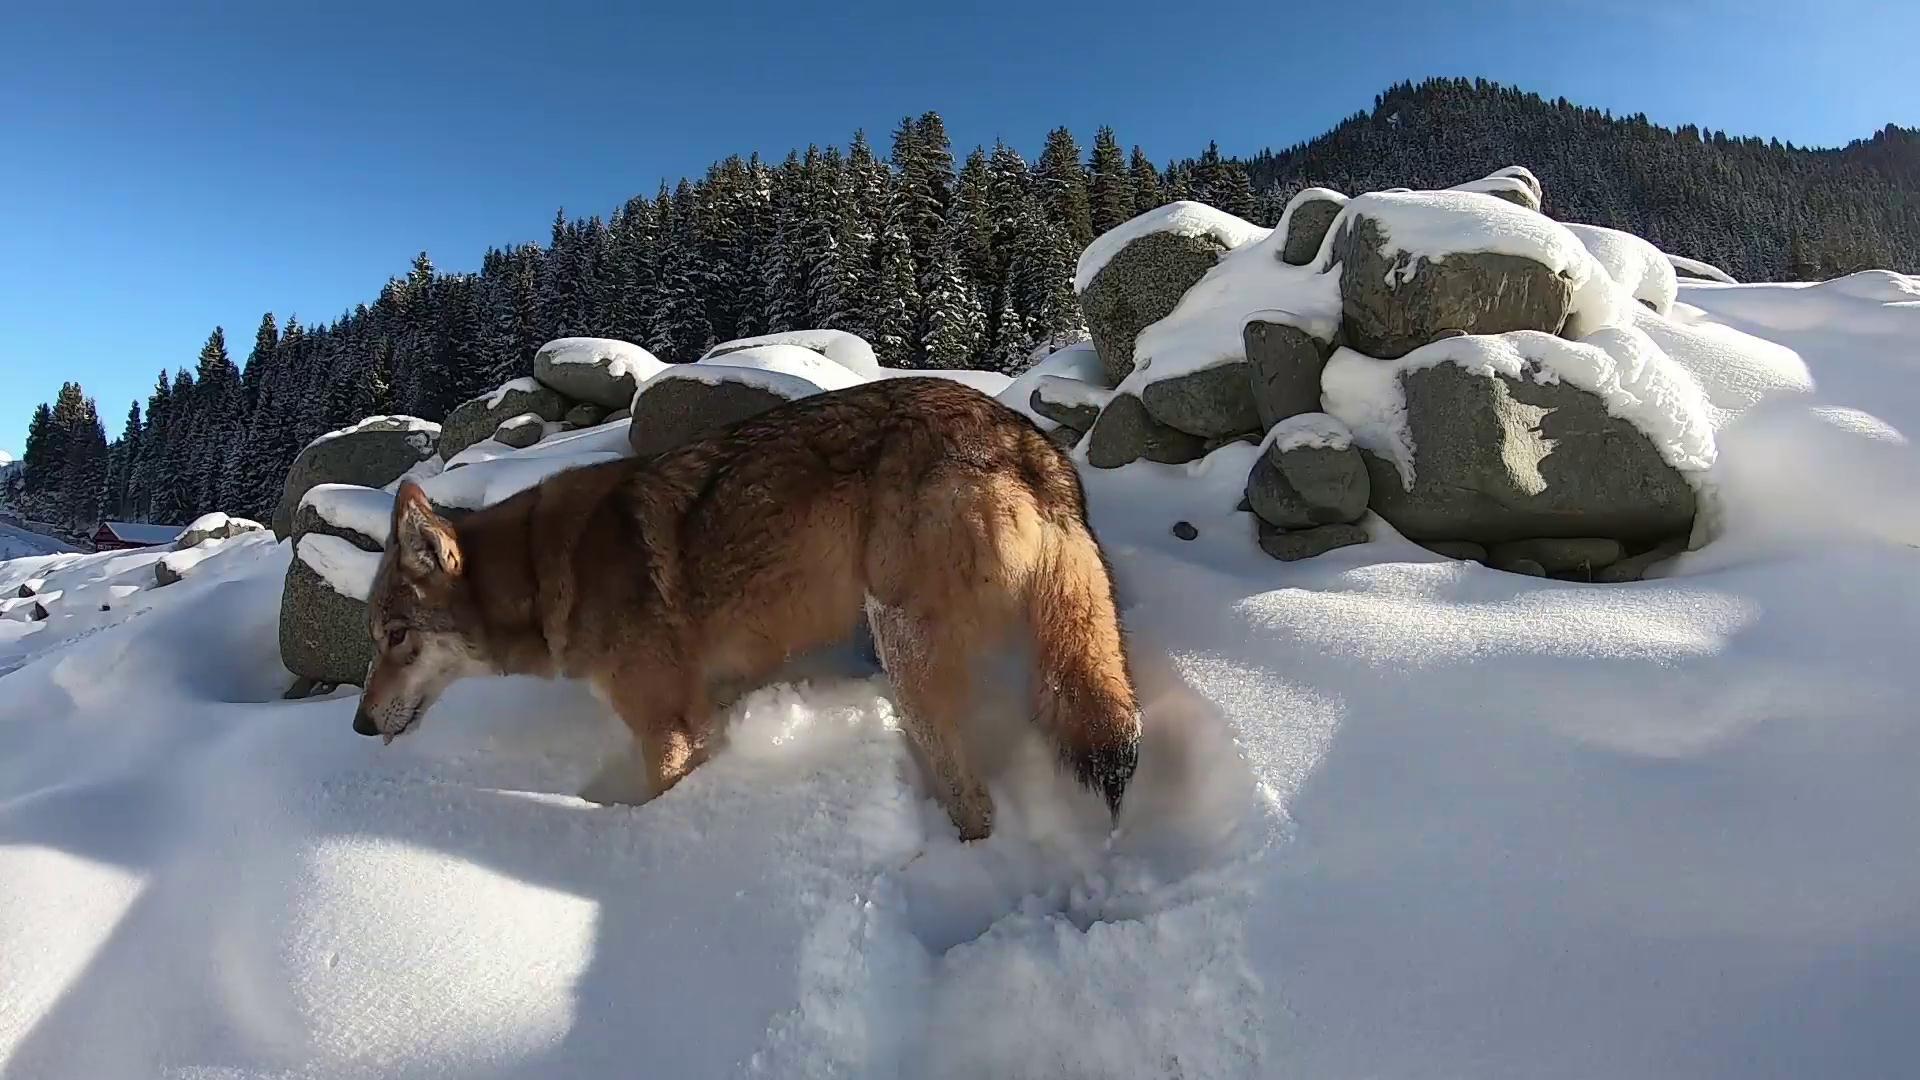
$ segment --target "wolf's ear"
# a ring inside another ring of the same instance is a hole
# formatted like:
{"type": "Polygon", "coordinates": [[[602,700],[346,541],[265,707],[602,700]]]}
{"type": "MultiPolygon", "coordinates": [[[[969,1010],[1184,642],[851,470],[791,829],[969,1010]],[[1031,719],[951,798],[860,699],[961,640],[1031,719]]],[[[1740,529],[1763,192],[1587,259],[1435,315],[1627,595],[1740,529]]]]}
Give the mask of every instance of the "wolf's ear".
{"type": "Polygon", "coordinates": [[[401,569],[413,578],[458,577],[462,567],[462,557],[452,525],[435,513],[423,489],[411,479],[401,483],[395,499],[391,529],[401,569]]]}

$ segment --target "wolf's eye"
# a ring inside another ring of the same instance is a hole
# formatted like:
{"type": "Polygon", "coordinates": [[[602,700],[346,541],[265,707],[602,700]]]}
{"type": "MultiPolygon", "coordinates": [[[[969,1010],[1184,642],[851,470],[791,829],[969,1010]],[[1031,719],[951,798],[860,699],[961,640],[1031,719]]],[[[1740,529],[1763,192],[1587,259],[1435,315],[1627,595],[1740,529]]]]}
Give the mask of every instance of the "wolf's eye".
{"type": "Polygon", "coordinates": [[[405,641],[409,633],[405,626],[392,628],[387,635],[386,640],[387,649],[398,649],[405,641]]]}

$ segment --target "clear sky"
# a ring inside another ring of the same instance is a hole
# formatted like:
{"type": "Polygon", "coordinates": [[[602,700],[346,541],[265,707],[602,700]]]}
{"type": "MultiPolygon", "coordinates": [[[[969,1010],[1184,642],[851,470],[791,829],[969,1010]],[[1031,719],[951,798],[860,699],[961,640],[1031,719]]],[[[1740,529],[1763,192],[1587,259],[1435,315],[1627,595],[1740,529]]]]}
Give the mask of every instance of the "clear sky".
{"type": "Polygon", "coordinates": [[[262,311],[323,321],[364,300],[423,248],[445,269],[475,269],[487,245],[545,238],[555,208],[594,214],[726,155],[844,141],[862,126],[882,149],[901,114],[939,110],[960,149],[1001,137],[1033,157],[1049,127],[1068,124],[1086,145],[1102,122],[1161,161],[1198,152],[1211,137],[1229,154],[1291,144],[1365,107],[1392,81],[1439,75],[1482,76],[1589,105],[1810,145],[1842,144],[1891,122],[1920,126],[1920,3],[1637,0],[1311,4],[1026,3],[664,4],[332,2],[57,1],[9,4],[0,22],[0,449],[19,451],[30,409],[73,378],[99,399],[112,437],[131,398],[144,398],[159,367],[190,366],[209,329],[221,323],[241,361],[262,311]]]}

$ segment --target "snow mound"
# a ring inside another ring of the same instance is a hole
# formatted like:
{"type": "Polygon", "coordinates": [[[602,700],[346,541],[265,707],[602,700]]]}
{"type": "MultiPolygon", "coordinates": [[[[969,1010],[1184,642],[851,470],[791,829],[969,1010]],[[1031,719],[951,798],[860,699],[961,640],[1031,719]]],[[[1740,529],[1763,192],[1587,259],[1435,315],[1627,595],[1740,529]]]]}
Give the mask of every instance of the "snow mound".
{"type": "Polygon", "coordinates": [[[1267,237],[1271,231],[1204,204],[1182,199],[1139,215],[1096,237],[1080,256],[1076,266],[1075,292],[1084,292],[1109,261],[1132,241],[1146,235],[1166,233],[1189,237],[1210,236],[1231,250],[1267,237]]]}
{"type": "Polygon", "coordinates": [[[336,484],[323,484],[312,487],[302,499],[301,508],[313,510],[320,519],[330,524],[365,537],[384,547],[390,530],[394,499],[389,493],[354,485],[336,484]]]}
{"type": "Polygon", "coordinates": [[[1387,362],[1344,348],[1337,350],[1323,371],[1322,388],[1325,410],[1347,425],[1360,445],[1395,462],[1405,482],[1412,485],[1416,454],[1407,426],[1401,374],[1450,362],[1479,375],[1529,379],[1542,384],[1564,381],[1600,397],[1609,412],[1645,434],[1668,463],[1697,485],[1716,458],[1712,425],[1700,387],[1684,367],[1671,361],[1646,334],[1634,328],[1608,327],[1576,343],[1537,330],[1444,338],[1387,362]]]}
{"type": "MultiPolygon", "coordinates": [[[[609,375],[615,378],[631,376],[637,381],[645,381],[666,365],[649,351],[638,345],[618,339],[586,337],[567,337],[549,341],[538,350],[552,364],[605,365],[609,375]]],[[[507,387],[502,387],[489,398],[489,409],[496,408],[507,387]]]]}
{"type": "Polygon", "coordinates": [[[1673,263],[1653,245],[1633,234],[1591,225],[1568,223],[1563,226],[1575,235],[1616,284],[1660,314],[1669,313],[1677,294],[1677,281],[1673,263]]]}
{"type": "MultiPolygon", "coordinates": [[[[687,377],[711,382],[724,381],[745,381],[737,373],[743,370],[755,370],[806,384],[814,388],[808,393],[852,387],[867,381],[864,377],[810,349],[792,345],[773,344],[751,347],[692,364],[667,367],[656,378],[687,377]],[[727,373],[718,377],[707,375],[715,369],[727,373]]],[[[784,394],[789,398],[804,395],[784,394]]],[[[772,384],[762,387],[772,389],[772,384]]]]}
{"type": "Polygon", "coordinates": [[[790,331],[730,340],[716,345],[700,357],[702,361],[715,360],[722,356],[742,349],[768,345],[784,345],[804,348],[818,353],[865,378],[876,378],[884,375],[870,343],[855,334],[836,329],[813,329],[790,331]]]}
{"type": "Polygon", "coordinates": [[[1333,416],[1323,413],[1304,413],[1282,420],[1268,431],[1260,446],[1262,451],[1272,448],[1280,452],[1303,448],[1346,449],[1352,445],[1352,434],[1346,425],[1333,416]]]}
{"type": "Polygon", "coordinates": [[[1678,271],[1682,271],[1695,277],[1726,284],[1738,284],[1733,277],[1717,267],[1702,261],[1675,255],[1669,253],[1665,256],[1669,263],[1678,271]]]}

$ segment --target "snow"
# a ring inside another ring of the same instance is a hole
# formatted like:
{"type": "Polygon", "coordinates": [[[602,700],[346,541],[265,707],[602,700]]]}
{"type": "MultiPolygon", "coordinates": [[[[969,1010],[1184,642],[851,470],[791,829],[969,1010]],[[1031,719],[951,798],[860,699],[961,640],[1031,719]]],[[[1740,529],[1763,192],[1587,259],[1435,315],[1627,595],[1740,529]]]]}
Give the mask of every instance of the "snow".
{"type": "Polygon", "coordinates": [[[1648,437],[1667,463],[1697,484],[1716,459],[1713,429],[1704,393],[1685,367],[1670,360],[1646,333],[1631,327],[1606,327],[1577,343],[1535,330],[1444,338],[1391,361],[1375,359],[1344,347],[1335,351],[1322,374],[1323,404],[1327,412],[1347,425],[1360,445],[1394,461],[1409,488],[1415,476],[1415,447],[1407,427],[1400,375],[1450,362],[1482,376],[1502,375],[1547,384],[1563,380],[1600,397],[1611,415],[1626,420],[1648,437]]]}
{"type": "Polygon", "coordinates": [[[1293,195],[1284,208],[1278,224],[1274,230],[1274,234],[1282,238],[1281,243],[1284,247],[1284,238],[1288,235],[1293,214],[1298,207],[1308,202],[1328,202],[1343,207],[1350,200],[1345,194],[1325,187],[1308,187],[1293,195]]]}
{"type": "Polygon", "coordinates": [[[1189,237],[1210,236],[1229,250],[1266,238],[1271,231],[1205,204],[1181,200],[1141,214],[1112,228],[1094,239],[1078,259],[1074,286],[1076,293],[1083,293],[1109,261],[1136,238],[1158,233],[1168,233],[1189,237]]]}
{"type": "Polygon", "coordinates": [[[1738,284],[1733,277],[1717,267],[1702,261],[1667,253],[1666,258],[1677,271],[1683,271],[1697,277],[1725,284],[1738,284]]]}
{"type": "Polygon", "coordinates": [[[765,345],[782,345],[800,347],[816,352],[865,378],[876,378],[884,375],[870,343],[858,336],[845,331],[829,329],[812,329],[791,331],[730,340],[714,346],[701,357],[702,361],[718,359],[724,354],[742,349],[765,345]]]}
{"type": "Polygon", "coordinates": [[[875,380],[915,377],[924,378],[939,378],[960,383],[990,396],[997,396],[1010,386],[1014,379],[1001,373],[966,369],[910,369],[906,368],[896,369],[881,369],[875,380]]]}
{"type": "Polygon", "coordinates": [[[379,554],[365,551],[343,538],[328,534],[310,533],[300,538],[296,546],[296,556],[311,570],[322,578],[335,591],[352,599],[363,600],[371,593],[372,584],[381,558],[379,554]]]}
{"type": "Polygon", "coordinates": [[[686,379],[709,385],[732,383],[758,388],[788,400],[797,400],[821,392],[822,388],[807,378],[789,371],[760,366],[738,366],[720,363],[699,362],[691,365],[681,365],[668,369],[640,387],[639,395],[644,395],[648,387],[675,379],[686,379]]]}
{"type": "Polygon", "coordinates": [[[1074,380],[1095,387],[1103,387],[1106,378],[1096,350],[1090,341],[1076,343],[1046,355],[994,395],[1001,403],[1029,418],[1044,431],[1050,431],[1058,426],[1057,422],[1031,411],[1031,396],[1041,380],[1052,377],[1074,380]]]}
{"type": "Polygon", "coordinates": [[[1454,186],[1446,190],[1470,192],[1492,195],[1503,192],[1523,192],[1530,201],[1537,201],[1537,192],[1533,185],[1528,184],[1525,179],[1515,175],[1495,175],[1454,186]]]}
{"type": "Polygon", "coordinates": [[[491,393],[486,400],[485,408],[489,411],[498,409],[510,393],[534,394],[540,390],[540,384],[530,376],[517,378],[502,384],[491,393]]]}
{"type": "MultiPolygon", "coordinates": [[[[977,745],[1000,813],[990,840],[960,845],[906,750],[886,682],[853,662],[754,692],[731,710],[721,751],[674,790],[644,807],[595,807],[574,795],[626,736],[579,684],[494,678],[456,684],[419,731],[389,746],[351,734],[352,694],[286,702],[274,628],[289,549],[255,533],[222,544],[177,585],[149,590],[155,553],[44,556],[0,563],[0,597],[35,577],[62,594],[47,622],[0,621],[0,1070],[16,1076],[480,1076],[1057,1077],[1902,1075],[1919,1054],[1920,862],[1913,857],[1920,595],[1911,432],[1920,429],[1919,316],[1900,279],[1868,278],[1817,286],[1682,285],[1671,318],[1643,310],[1601,343],[1572,343],[1559,378],[1611,361],[1621,391],[1656,391],[1631,368],[1644,337],[1699,383],[1718,453],[1710,468],[1729,528],[1652,581],[1599,586],[1522,577],[1432,555],[1369,516],[1370,542],[1284,565],[1258,552],[1251,515],[1234,510],[1259,447],[1234,443],[1190,464],[1084,470],[1093,522],[1113,565],[1145,716],[1141,766],[1112,835],[1099,802],[1058,775],[1006,670],[982,671],[977,745]],[[1819,511],[1839,528],[1767,534],[1819,511]]],[[[477,488],[613,455],[598,430],[448,471],[428,482],[477,488]]]]}
{"type": "MultiPolygon", "coordinates": [[[[832,390],[855,386],[867,381],[864,377],[812,350],[793,345],[772,344],[758,346],[728,353],[717,358],[702,360],[690,367],[695,370],[704,368],[751,369],[787,376],[810,384],[820,390],[832,390]]],[[[683,365],[661,373],[665,375],[687,370],[688,366],[683,365]]]]}
{"type": "Polygon", "coordinates": [[[1261,451],[1274,447],[1280,453],[1301,448],[1348,449],[1352,444],[1352,434],[1345,424],[1334,417],[1324,413],[1304,413],[1282,420],[1268,431],[1260,446],[1261,451]]]}
{"type": "Polygon", "coordinates": [[[1074,379],[1055,376],[1041,376],[1034,390],[1042,401],[1058,406],[1091,406],[1097,409],[1104,408],[1115,392],[1074,379]]]}
{"type": "Polygon", "coordinates": [[[194,571],[199,564],[216,555],[221,547],[230,541],[225,538],[209,538],[191,548],[173,551],[163,556],[158,562],[178,577],[183,578],[194,571]]]}
{"type": "MultiPolygon", "coordinates": [[[[440,430],[440,424],[407,415],[383,415],[364,418],[354,424],[317,436],[309,446],[378,426],[382,428],[437,436],[440,430]]],[[[417,444],[423,452],[428,445],[423,441],[417,444]]]]}
{"type": "Polygon", "coordinates": [[[383,491],[348,484],[320,484],[308,490],[301,503],[301,508],[311,508],[323,521],[365,537],[377,544],[385,545],[390,528],[394,501],[391,494],[383,491]]]}
{"type": "Polygon", "coordinates": [[[1167,316],[1143,329],[1135,341],[1135,368],[1116,390],[1137,394],[1150,383],[1245,359],[1244,325],[1252,316],[1278,316],[1318,337],[1331,340],[1341,309],[1338,271],[1319,272],[1325,260],[1317,259],[1309,266],[1293,266],[1279,259],[1285,234],[1277,230],[1270,235],[1228,253],[1183,295],[1178,305],[1167,316]]]}
{"type": "MultiPolygon", "coordinates": [[[[538,355],[543,356],[552,364],[604,365],[609,375],[616,378],[630,375],[640,382],[650,377],[667,365],[646,349],[638,345],[617,339],[585,337],[567,337],[549,341],[538,350],[538,355]]],[[[490,399],[489,409],[497,407],[497,400],[490,399]]]]}
{"type": "Polygon", "coordinates": [[[1569,275],[1579,286],[1592,267],[1585,248],[1565,226],[1535,211],[1471,191],[1437,191],[1374,192],[1352,198],[1328,235],[1328,245],[1350,217],[1364,216],[1378,225],[1382,238],[1382,255],[1389,260],[1405,253],[1409,265],[1395,272],[1405,281],[1418,272],[1417,260],[1438,261],[1455,254],[1490,253],[1526,258],[1540,263],[1553,273],[1569,275]]]}
{"type": "Polygon", "coordinates": [[[1590,225],[1567,223],[1563,226],[1575,235],[1615,283],[1636,299],[1646,302],[1658,313],[1669,314],[1677,292],[1677,280],[1673,265],[1665,255],[1645,240],[1626,232],[1590,225]]]}
{"type": "Polygon", "coordinates": [[[56,537],[48,536],[11,525],[0,520],[0,561],[28,556],[50,554],[71,550],[70,545],[56,537]]]}

